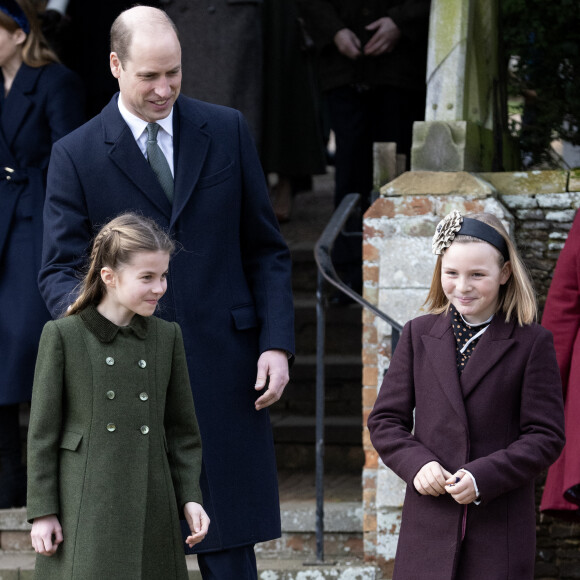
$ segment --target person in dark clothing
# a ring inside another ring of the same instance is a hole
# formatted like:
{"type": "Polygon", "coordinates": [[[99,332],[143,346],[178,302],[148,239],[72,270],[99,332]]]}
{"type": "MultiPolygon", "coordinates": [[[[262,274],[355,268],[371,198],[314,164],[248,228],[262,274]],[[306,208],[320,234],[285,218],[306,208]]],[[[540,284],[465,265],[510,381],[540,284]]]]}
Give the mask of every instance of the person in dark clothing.
{"type": "MultiPolygon", "coordinates": [[[[424,118],[426,87],[425,81],[430,0],[297,0],[307,30],[317,48],[320,85],[327,101],[331,126],[336,138],[335,168],[336,172],[335,207],[350,193],[361,193],[361,213],[368,208],[373,181],[373,163],[372,148],[374,142],[397,142],[397,152],[405,154],[409,168],[413,122],[424,118]]],[[[335,261],[347,283],[358,289],[362,286],[360,238],[339,238],[335,247],[335,261]]],[[[360,232],[362,225],[361,214],[352,218],[346,228],[360,232]]]]}

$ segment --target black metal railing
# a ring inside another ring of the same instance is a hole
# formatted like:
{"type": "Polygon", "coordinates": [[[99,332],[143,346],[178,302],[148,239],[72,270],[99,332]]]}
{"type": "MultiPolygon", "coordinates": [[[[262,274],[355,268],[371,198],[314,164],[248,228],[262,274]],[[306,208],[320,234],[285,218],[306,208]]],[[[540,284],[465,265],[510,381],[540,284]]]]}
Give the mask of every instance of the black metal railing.
{"type": "Polygon", "coordinates": [[[324,442],[325,390],[325,335],[326,283],[328,283],[365,308],[369,309],[372,313],[388,323],[392,328],[392,352],[394,352],[402,326],[364,298],[341,280],[337,274],[332,261],[332,250],[336,239],[341,232],[349,217],[357,206],[360,195],[354,193],[346,196],[334,213],[315,246],[314,255],[318,270],[316,311],[317,315],[316,391],[316,423],[315,428],[316,450],[316,465],[315,469],[316,485],[316,558],[319,563],[324,562],[324,442]]]}

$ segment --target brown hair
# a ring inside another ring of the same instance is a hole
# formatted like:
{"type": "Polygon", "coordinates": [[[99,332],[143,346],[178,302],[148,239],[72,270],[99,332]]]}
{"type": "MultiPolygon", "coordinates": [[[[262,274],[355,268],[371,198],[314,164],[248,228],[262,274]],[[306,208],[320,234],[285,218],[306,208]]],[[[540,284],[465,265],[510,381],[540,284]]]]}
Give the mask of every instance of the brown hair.
{"type": "MultiPolygon", "coordinates": [[[[36,13],[29,0],[15,0],[24,13],[29,23],[30,31],[27,35],[26,39],[22,46],[22,60],[27,65],[34,68],[40,67],[48,64],[60,62],[58,57],[54,51],[50,48],[42,32],[36,13]]],[[[1,27],[12,33],[20,28],[16,21],[0,10],[0,27],[1,27]]]]}
{"type": "MultiPolygon", "coordinates": [[[[511,274],[507,282],[500,287],[497,312],[503,312],[507,322],[514,316],[520,325],[529,324],[537,319],[537,305],[534,291],[529,275],[516,247],[499,219],[491,213],[479,213],[463,216],[483,222],[492,227],[504,238],[508,249],[511,274]]],[[[424,305],[430,313],[440,314],[448,311],[450,304],[443,290],[441,281],[442,261],[442,255],[438,255],[429,292],[424,305]]],[[[466,243],[471,242],[488,243],[473,236],[457,235],[452,243],[466,243]]],[[[503,268],[505,261],[501,253],[497,251],[499,266],[503,268]]]]}
{"type": "Polygon", "coordinates": [[[175,245],[168,235],[151,219],[132,213],[127,213],[119,216],[103,226],[96,236],[93,243],[88,270],[81,284],[79,296],[67,311],[65,316],[75,314],[90,305],[99,305],[106,293],[106,288],[101,278],[101,269],[107,266],[114,270],[129,264],[136,253],[145,252],[166,252],[171,255],[175,249],[175,245]]]}
{"type": "MultiPolygon", "coordinates": [[[[130,59],[129,53],[134,30],[135,19],[127,17],[127,13],[140,5],[134,7],[124,11],[116,18],[111,27],[110,34],[110,51],[116,53],[121,65],[130,59]]],[[[179,39],[178,29],[175,24],[169,16],[163,10],[151,7],[148,7],[148,18],[151,23],[157,26],[165,26],[169,25],[179,39]]]]}

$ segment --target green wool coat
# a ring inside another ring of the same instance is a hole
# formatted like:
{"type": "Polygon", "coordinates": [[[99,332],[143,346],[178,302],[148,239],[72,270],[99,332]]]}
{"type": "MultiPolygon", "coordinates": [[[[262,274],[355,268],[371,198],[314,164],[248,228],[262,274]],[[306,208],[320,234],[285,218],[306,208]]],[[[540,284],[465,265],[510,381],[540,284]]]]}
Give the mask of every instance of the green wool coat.
{"type": "Polygon", "coordinates": [[[64,540],[53,557],[37,556],[35,578],[62,580],[101,580],[188,579],[178,520],[187,501],[201,502],[199,479],[201,464],[201,444],[190,387],[181,330],[177,324],[135,315],[129,327],[118,327],[90,307],[79,314],[46,323],[41,337],[34,382],[28,444],[28,490],[27,513],[29,521],[44,515],[57,514],[63,528],[64,540]]]}

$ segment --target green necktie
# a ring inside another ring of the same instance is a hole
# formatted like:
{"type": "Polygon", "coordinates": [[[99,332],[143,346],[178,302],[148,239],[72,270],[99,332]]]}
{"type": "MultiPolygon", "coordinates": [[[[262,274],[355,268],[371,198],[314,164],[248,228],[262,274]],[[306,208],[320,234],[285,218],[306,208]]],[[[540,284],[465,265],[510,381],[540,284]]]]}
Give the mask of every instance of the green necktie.
{"type": "Polygon", "coordinates": [[[157,123],[147,123],[147,130],[148,135],[147,146],[147,153],[148,161],[156,176],[170,203],[173,201],[174,187],[173,177],[167,160],[157,141],[157,134],[160,127],[157,123]]]}

